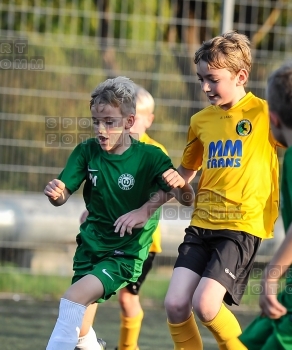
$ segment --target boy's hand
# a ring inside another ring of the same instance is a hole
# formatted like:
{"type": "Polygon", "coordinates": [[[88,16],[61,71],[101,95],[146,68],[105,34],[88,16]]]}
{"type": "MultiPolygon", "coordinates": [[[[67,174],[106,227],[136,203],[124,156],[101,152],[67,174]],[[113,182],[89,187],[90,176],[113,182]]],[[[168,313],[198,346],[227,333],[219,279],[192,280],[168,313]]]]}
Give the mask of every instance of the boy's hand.
{"type": "Polygon", "coordinates": [[[144,209],[146,208],[139,208],[121,216],[116,220],[114,224],[115,228],[115,233],[120,232],[120,237],[124,236],[126,232],[131,235],[132,233],[132,229],[135,228],[141,228],[145,225],[149,218],[147,214],[147,210],[144,209]]]}
{"type": "Polygon", "coordinates": [[[62,196],[62,197],[64,196],[65,184],[61,181],[57,179],[53,179],[55,180],[50,181],[45,188],[44,193],[46,196],[53,200],[56,200],[62,196]]]}
{"type": "Polygon", "coordinates": [[[287,309],[277,300],[277,285],[278,287],[277,280],[272,280],[274,281],[266,280],[264,279],[261,284],[263,288],[262,294],[260,295],[259,304],[262,310],[263,314],[272,319],[277,319],[286,314],[287,313],[287,309]]]}
{"type": "Polygon", "coordinates": [[[166,184],[172,188],[181,188],[185,186],[185,181],[177,171],[173,169],[169,169],[161,175],[166,184]]]}

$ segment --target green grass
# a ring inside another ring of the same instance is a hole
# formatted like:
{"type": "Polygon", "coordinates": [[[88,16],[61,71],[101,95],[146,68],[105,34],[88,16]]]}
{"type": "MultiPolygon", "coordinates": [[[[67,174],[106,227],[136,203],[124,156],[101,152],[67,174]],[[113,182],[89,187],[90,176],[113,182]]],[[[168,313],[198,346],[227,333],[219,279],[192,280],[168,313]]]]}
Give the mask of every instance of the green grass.
{"type": "Polygon", "coordinates": [[[39,300],[44,300],[49,299],[54,300],[58,300],[68,287],[71,283],[71,277],[56,276],[46,275],[34,275],[16,270],[11,269],[11,271],[3,272],[0,273],[0,293],[7,293],[24,294],[28,295],[33,298],[39,300]]]}
{"type": "MultiPolygon", "coordinates": [[[[28,272],[24,272],[18,269],[6,268],[4,272],[0,272],[0,293],[25,294],[37,300],[58,300],[61,296],[71,284],[71,276],[65,276],[39,275],[33,275],[28,272]]],[[[155,272],[149,273],[149,275],[141,291],[141,296],[146,299],[150,299],[154,302],[161,303],[163,300],[167,290],[169,282],[169,279],[162,276],[159,277],[155,272]]],[[[115,300],[116,296],[111,299],[115,300]]]]}
{"type": "MultiPolygon", "coordinates": [[[[6,293],[26,295],[36,300],[58,300],[71,284],[71,276],[36,275],[14,268],[6,268],[4,271],[0,272],[0,293],[6,293]]],[[[147,300],[153,304],[157,304],[162,305],[168,288],[170,278],[169,273],[153,269],[148,276],[140,292],[141,299],[147,300]]],[[[258,276],[250,279],[244,295],[240,304],[252,307],[257,307],[260,293],[260,276],[258,276]]],[[[112,296],[111,301],[117,301],[117,296],[112,296]]]]}

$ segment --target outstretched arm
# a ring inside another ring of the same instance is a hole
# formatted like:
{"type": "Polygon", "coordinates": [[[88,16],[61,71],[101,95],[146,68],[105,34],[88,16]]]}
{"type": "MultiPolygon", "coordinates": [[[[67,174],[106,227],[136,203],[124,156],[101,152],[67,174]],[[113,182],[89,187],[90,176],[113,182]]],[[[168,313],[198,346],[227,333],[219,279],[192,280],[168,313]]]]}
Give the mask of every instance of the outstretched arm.
{"type": "Polygon", "coordinates": [[[115,233],[120,232],[120,237],[123,237],[125,233],[132,234],[132,228],[139,228],[143,227],[158,208],[165,203],[174,197],[174,195],[170,193],[167,193],[162,190],[158,190],[144,205],[137,209],[131,211],[119,217],[114,224],[115,228],[115,233]]]}
{"type": "Polygon", "coordinates": [[[56,206],[60,206],[64,204],[67,201],[71,194],[65,186],[65,185],[62,181],[58,179],[54,179],[48,183],[44,190],[44,194],[48,197],[52,205],[56,206]]]}
{"type": "Polygon", "coordinates": [[[196,171],[185,169],[184,167],[180,166],[177,171],[173,169],[170,169],[164,172],[162,176],[166,184],[172,188],[171,194],[183,205],[187,206],[191,206],[194,201],[194,192],[192,186],[188,183],[196,176],[196,171]]]}
{"type": "Polygon", "coordinates": [[[260,297],[259,304],[264,314],[269,317],[275,319],[279,318],[287,313],[287,309],[277,300],[277,294],[278,284],[279,280],[290,266],[291,266],[292,262],[292,257],[291,253],[292,247],[292,223],[288,230],[287,235],[280,247],[270,262],[265,269],[263,278],[261,283],[262,285],[262,293],[260,297]]]}
{"type": "Polygon", "coordinates": [[[164,180],[172,189],[171,191],[167,193],[161,190],[157,191],[143,206],[119,217],[114,224],[115,228],[115,232],[120,232],[120,236],[123,237],[125,233],[132,234],[132,228],[142,228],[157,209],[174,197],[183,205],[190,206],[193,204],[194,197],[194,193],[193,189],[189,183],[196,175],[195,171],[186,169],[180,166],[177,171],[170,169],[168,170],[162,175],[164,180]]]}

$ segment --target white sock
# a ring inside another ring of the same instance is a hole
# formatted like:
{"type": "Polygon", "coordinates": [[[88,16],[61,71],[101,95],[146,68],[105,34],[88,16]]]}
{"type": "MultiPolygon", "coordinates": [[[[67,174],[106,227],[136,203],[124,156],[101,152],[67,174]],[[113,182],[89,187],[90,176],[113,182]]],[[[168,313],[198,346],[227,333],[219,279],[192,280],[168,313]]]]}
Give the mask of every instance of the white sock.
{"type": "Polygon", "coordinates": [[[88,333],[84,336],[83,337],[79,337],[77,347],[76,345],[75,350],[80,350],[78,349],[87,350],[101,350],[101,349],[100,345],[97,340],[96,334],[92,327],[90,327],[90,329],[88,333]]]}
{"type": "Polygon", "coordinates": [[[77,343],[86,307],[80,304],[72,302],[66,299],[61,298],[59,310],[59,316],[56,323],[47,346],[46,350],[74,350],[77,343]]]}

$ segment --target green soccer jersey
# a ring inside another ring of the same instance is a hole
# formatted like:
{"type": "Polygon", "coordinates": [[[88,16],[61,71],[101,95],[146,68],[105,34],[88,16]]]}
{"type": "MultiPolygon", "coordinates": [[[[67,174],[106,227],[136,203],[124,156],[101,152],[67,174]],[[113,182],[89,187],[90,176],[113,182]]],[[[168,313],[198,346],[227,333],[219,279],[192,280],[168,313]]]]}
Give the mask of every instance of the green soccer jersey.
{"type": "Polygon", "coordinates": [[[121,238],[119,234],[114,232],[114,222],[122,215],[140,207],[159,189],[169,192],[170,188],[163,182],[162,173],[173,167],[170,158],[157,147],[139,142],[131,138],[131,145],[122,155],[110,154],[102,150],[95,138],[88,140],[75,148],[69,158],[66,166],[59,176],[60,180],[64,182],[67,189],[73,194],[85,180],[83,194],[86,206],[89,213],[86,222],[81,225],[77,241],[82,243],[84,253],[91,257],[91,261],[97,261],[107,256],[129,256],[139,260],[144,260],[147,256],[152,240],[152,234],[157,226],[160,212],[156,211],[149,221],[143,228],[133,229],[133,235],[126,234],[121,238]]]}

